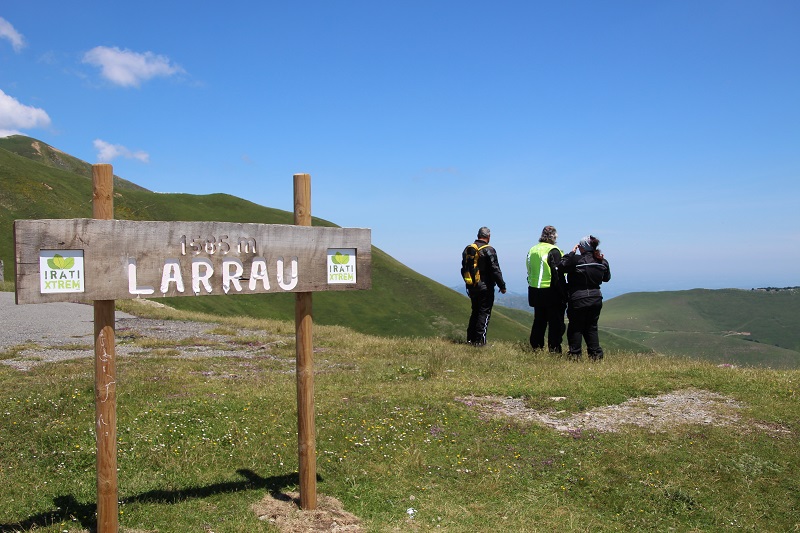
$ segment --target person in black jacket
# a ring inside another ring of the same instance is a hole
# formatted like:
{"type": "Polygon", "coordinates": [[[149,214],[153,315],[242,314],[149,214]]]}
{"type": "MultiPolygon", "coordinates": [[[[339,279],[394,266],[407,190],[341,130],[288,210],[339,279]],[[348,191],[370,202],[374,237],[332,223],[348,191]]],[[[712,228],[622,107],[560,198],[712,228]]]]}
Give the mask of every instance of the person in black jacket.
{"type": "Polygon", "coordinates": [[[474,243],[480,249],[478,253],[478,269],[480,273],[480,282],[474,287],[469,288],[468,292],[471,302],[471,312],[467,332],[467,343],[478,347],[485,346],[488,326],[495,297],[494,291],[496,286],[499,287],[501,293],[506,294],[506,287],[499,264],[495,249],[488,245],[490,238],[490,229],[482,226],[478,231],[477,238],[474,243]]]}
{"type": "Polygon", "coordinates": [[[568,298],[567,315],[568,319],[567,336],[570,357],[581,359],[582,349],[582,339],[586,340],[588,355],[593,360],[603,359],[603,351],[599,343],[598,322],[602,306],[601,284],[610,280],[610,266],[598,248],[600,240],[590,234],[581,240],[572,251],[564,256],[559,263],[559,272],[566,274],[568,298]]]}

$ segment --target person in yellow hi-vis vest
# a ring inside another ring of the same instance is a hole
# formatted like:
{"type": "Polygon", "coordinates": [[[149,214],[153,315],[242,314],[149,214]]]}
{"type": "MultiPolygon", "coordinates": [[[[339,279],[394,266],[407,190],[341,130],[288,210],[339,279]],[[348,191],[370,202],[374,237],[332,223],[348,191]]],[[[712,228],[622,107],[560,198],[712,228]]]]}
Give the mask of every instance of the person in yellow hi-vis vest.
{"type": "Polygon", "coordinates": [[[557,267],[564,253],[556,246],[557,238],[556,227],[544,226],[538,243],[529,250],[526,260],[529,305],[534,308],[534,317],[529,340],[532,349],[544,349],[545,331],[548,330],[547,341],[548,350],[553,353],[562,353],[561,343],[565,329],[565,320],[564,316],[566,308],[565,287],[563,274],[559,274],[557,267]]]}

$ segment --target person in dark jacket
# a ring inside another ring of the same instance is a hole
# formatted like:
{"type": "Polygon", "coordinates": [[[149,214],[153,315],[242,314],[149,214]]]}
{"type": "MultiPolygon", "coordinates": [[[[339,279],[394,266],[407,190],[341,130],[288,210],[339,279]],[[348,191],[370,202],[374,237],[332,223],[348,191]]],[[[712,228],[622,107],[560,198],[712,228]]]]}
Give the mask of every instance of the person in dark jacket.
{"type": "Polygon", "coordinates": [[[539,242],[530,249],[526,258],[526,266],[528,286],[528,303],[534,310],[534,317],[529,338],[530,345],[535,350],[544,348],[545,338],[545,330],[548,330],[547,339],[548,351],[560,354],[562,350],[561,343],[565,329],[564,316],[566,305],[563,274],[558,273],[557,267],[562,257],[562,251],[556,246],[557,238],[556,228],[548,225],[543,228],[539,242]]]}
{"type": "Polygon", "coordinates": [[[569,347],[569,356],[580,360],[582,353],[582,339],[586,341],[588,355],[593,360],[603,359],[603,351],[599,343],[598,322],[602,306],[601,283],[609,281],[611,276],[609,264],[598,248],[600,240],[590,235],[583,238],[573,250],[562,258],[558,267],[559,272],[566,274],[568,298],[567,315],[568,319],[567,336],[569,347]]]}
{"type": "Polygon", "coordinates": [[[467,289],[471,302],[471,312],[467,332],[467,343],[479,347],[486,344],[488,326],[493,306],[495,295],[495,286],[499,287],[501,293],[506,294],[506,287],[499,264],[495,249],[488,245],[490,238],[490,229],[482,226],[478,231],[477,238],[474,243],[479,248],[478,255],[478,269],[480,273],[480,282],[474,287],[467,289]]]}

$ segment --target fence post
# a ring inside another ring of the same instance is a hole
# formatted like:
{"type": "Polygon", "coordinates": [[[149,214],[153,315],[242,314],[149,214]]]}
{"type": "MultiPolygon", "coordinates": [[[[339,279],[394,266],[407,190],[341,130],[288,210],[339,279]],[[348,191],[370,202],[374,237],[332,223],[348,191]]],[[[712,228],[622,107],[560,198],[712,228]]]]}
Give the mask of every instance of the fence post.
{"type": "MultiPolygon", "coordinates": [[[[97,484],[97,533],[118,533],[118,527],[117,429],[116,392],[115,315],[115,300],[94,300],[95,376],[96,470],[97,484]]],[[[92,166],[93,192],[93,218],[107,220],[113,219],[113,170],[110,164],[98,164],[92,166]]]]}
{"type": "MultiPolygon", "coordinates": [[[[314,378],[312,329],[313,325],[312,310],[312,292],[303,292],[296,295],[295,321],[296,327],[296,368],[297,390],[299,476],[300,494],[300,507],[304,510],[315,510],[317,505],[316,484],[316,458],[314,404],[314,378]]],[[[294,224],[302,226],[311,226],[310,174],[294,174],[294,224]]]]}

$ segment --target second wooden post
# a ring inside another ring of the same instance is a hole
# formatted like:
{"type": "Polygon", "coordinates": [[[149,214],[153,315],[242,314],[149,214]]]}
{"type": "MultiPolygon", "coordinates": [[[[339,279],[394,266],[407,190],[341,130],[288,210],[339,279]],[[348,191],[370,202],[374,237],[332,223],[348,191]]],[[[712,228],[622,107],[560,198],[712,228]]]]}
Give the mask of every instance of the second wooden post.
{"type": "MultiPolygon", "coordinates": [[[[298,441],[300,500],[300,507],[304,510],[315,510],[317,505],[316,482],[316,460],[314,400],[314,376],[312,330],[313,323],[312,314],[312,292],[301,292],[296,295],[295,321],[296,325],[296,358],[298,441]]],[[[310,174],[294,174],[294,224],[302,226],[311,226],[310,174]]]]}
{"type": "MultiPolygon", "coordinates": [[[[118,533],[118,494],[117,447],[116,372],[115,335],[115,300],[94,300],[95,371],[95,406],[97,505],[97,532],[102,533],[118,533]]],[[[92,167],[93,185],[93,218],[107,220],[113,219],[113,170],[110,164],[99,164],[92,167]]]]}

